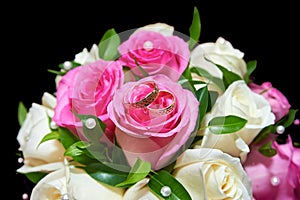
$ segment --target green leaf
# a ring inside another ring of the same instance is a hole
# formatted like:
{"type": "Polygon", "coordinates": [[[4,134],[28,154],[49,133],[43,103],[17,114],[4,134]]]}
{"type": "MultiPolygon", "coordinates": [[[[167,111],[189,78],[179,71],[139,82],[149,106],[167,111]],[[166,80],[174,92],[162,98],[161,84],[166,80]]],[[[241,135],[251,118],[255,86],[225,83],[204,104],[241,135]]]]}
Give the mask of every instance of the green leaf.
{"type": "Polygon", "coordinates": [[[192,200],[191,196],[189,194],[182,184],[174,177],[168,172],[164,170],[160,170],[160,171],[151,176],[148,185],[151,190],[152,191],[164,199],[171,200],[192,200]],[[164,197],[161,193],[161,189],[163,186],[167,186],[170,187],[171,191],[171,195],[167,197],[164,197]]]}
{"type": "Polygon", "coordinates": [[[298,111],[299,110],[291,109],[290,109],[288,113],[282,120],[278,121],[278,124],[281,124],[282,123],[285,128],[290,126],[294,122],[296,114],[298,111]]]}
{"type": "Polygon", "coordinates": [[[250,77],[253,72],[256,68],[257,65],[257,61],[255,60],[251,61],[250,60],[247,64],[247,71],[245,75],[244,74],[244,79],[247,84],[250,83],[251,79],[250,81],[250,77]]]}
{"type": "Polygon", "coordinates": [[[68,129],[63,127],[59,127],[58,129],[59,135],[59,139],[60,141],[63,145],[65,149],[67,149],[73,144],[78,141],[80,141],[80,139],[69,130],[68,129]]]}
{"type": "Polygon", "coordinates": [[[76,114],[75,112],[75,114],[81,121],[83,125],[83,131],[85,135],[88,140],[89,141],[93,143],[99,143],[99,142],[101,138],[104,134],[106,126],[98,117],[91,115],[86,115],[76,114]],[[87,120],[94,120],[95,124],[96,125],[92,128],[88,128],[86,125],[87,120]]]}
{"type": "Polygon", "coordinates": [[[20,126],[22,126],[23,123],[26,118],[27,112],[27,110],[23,103],[24,102],[19,102],[18,109],[18,121],[20,126]]]}
{"type": "Polygon", "coordinates": [[[37,172],[32,172],[24,174],[30,181],[36,184],[45,176],[47,175],[47,173],[37,172]]]}
{"type": "Polygon", "coordinates": [[[247,122],[247,120],[237,116],[231,115],[227,115],[229,116],[224,116],[216,117],[210,120],[208,124],[209,129],[212,133],[217,134],[226,134],[236,132],[244,127],[247,122]]]}
{"type": "Polygon", "coordinates": [[[142,159],[137,159],[131,170],[128,175],[126,180],[116,185],[116,187],[128,187],[143,179],[148,175],[151,170],[151,166],[150,162],[146,162],[141,160],[142,159]]]}
{"type": "Polygon", "coordinates": [[[220,94],[216,91],[209,91],[209,98],[207,112],[211,111],[211,109],[215,103],[219,95],[220,94]]]}
{"type": "Polygon", "coordinates": [[[53,131],[49,133],[44,136],[40,142],[37,147],[38,148],[40,144],[43,144],[41,143],[45,142],[49,140],[53,140],[55,139],[59,140],[59,132],[57,131],[53,131]]]}
{"type": "Polygon", "coordinates": [[[222,72],[223,79],[223,83],[224,83],[226,89],[231,83],[233,83],[234,81],[241,80],[243,79],[238,75],[235,73],[228,70],[222,66],[217,64],[215,64],[222,72]]]}
{"type": "Polygon", "coordinates": [[[98,162],[99,163],[94,163],[90,164],[85,167],[84,168],[88,174],[96,180],[107,184],[113,186],[115,186],[120,183],[126,180],[128,173],[121,171],[118,170],[114,168],[110,168],[110,167],[102,163],[98,162]]]}
{"type": "Polygon", "coordinates": [[[196,96],[199,102],[199,109],[198,116],[200,125],[202,121],[202,120],[205,115],[205,114],[207,111],[208,106],[209,102],[208,103],[209,99],[209,95],[207,86],[206,86],[204,87],[203,87],[196,91],[196,96]]]}
{"type": "Polygon", "coordinates": [[[67,149],[66,150],[64,154],[66,156],[74,157],[77,156],[84,154],[85,154],[84,148],[85,149],[91,145],[90,143],[83,141],[79,141],[77,142],[72,145],[67,149]]]}
{"type": "Polygon", "coordinates": [[[268,126],[263,128],[258,134],[253,141],[253,143],[257,143],[261,142],[269,137],[271,133],[275,133],[276,131],[276,130],[275,126],[271,125],[268,126]]]}
{"type": "Polygon", "coordinates": [[[270,141],[260,147],[259,150],[260,153],[268,157],[271,157],[277,154],[277,150],[273,148],[272,148],[271,144],[272,146],[272,141],[270,141]]]}
{"type": "Polygon", "coordinates": [[[121,41],[119,36],[116,32],[114,28],[107,30],[104,34],[98,45],[99,49],[99,57],[105,60],[115,60],[119,55],[118,48],[120,44],[121,41]]]}
{"type": "Polygon", "coordinates": [[[225,87],[222,79],[221,79],[217,77],[212,76],[210,73],[203,69],[198,67],[191,67],[191,69],[190,69],[192,73],[195,73],[199,76],[201,76],[207,79],[208,79],[208,85],[209,83],[209,82],[213,82],[221,91],[225,91],[225,87]]]}
{"type": "Polygon", "coordinates": [[[62,76],[66,74],[66,71],[60,71],[49,69],[48,68],[48,72],[58,75],[62,76]]]}
{"type": "Polygon", "coordinates": [[[197,8],[198,7],[194,7],[194,9],[192,23],[189,29],[190,38],[188,42],[189,48],[191,51],[193,48],[199,40],[201,29],[201,24],[199,12],[197,8]]]}

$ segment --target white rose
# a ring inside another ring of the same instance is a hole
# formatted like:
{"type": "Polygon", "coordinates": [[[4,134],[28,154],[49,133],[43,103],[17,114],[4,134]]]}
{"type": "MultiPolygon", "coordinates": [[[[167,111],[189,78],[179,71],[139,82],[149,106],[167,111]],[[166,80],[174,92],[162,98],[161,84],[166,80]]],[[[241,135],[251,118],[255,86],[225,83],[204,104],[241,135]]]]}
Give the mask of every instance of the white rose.
{"type": "Polygon", "coordinates": [[[36,184],[32,191],[30,199],[33,200],[58,199],[65,199],[88,200],[96,200],[100,199],[115,200],[121,200],[125,189],[110,186],[105,184],[102,184],[94,179],[83,170],[79,168],[77,168],[70,166],[72,167],[66,167],[48,174],[36,184]]]}
{"type": "Polygon", "coordinates": [[[234,115],[246,119],[247,121],[246,125],[240,130],[234,133],[218,135],[211,133],[207,127],[204,131],[199,133],[204,135],[201,145],[202,147],[211,148],[216,148],[221,150],[231,155],[236,157],[240,156],[243,162],[244,161],[249,150],[248,146],[263,128],[274,123],[275,117],[271,110],[270,104],[268,102],[263,96],[252,92],[245,82],[243,80],[239,80],[232,83],[223,94],[217,100],[210,113],[207,113],[203,121],[204,125],[208,125],[208,121],[215,117],[221,116],[234,115]]]}
{"type": "Polygon", "coordinates": [[[198,149],[188,149],[182,154],[178,158],[174,167],[173,175],[186,189],[189,193],[192,199],[198,200],[207,199],[218,199],[247,200],[252,200],[252,189],[250,180],[244,170],[238,158],[235,158],[217,149],[200,148],[198,149]]]}
{"type": "Polygon", "coordinates": [[[153,23],[155,24],[150,24],[139,28],[135,31],[142,30],[154,31],[160,33],[165,36],[172,36],[174,31],[174,27],[164,23],[153,23]]]}
{"type": "Polygon", "coordinates": [[[65,150],[63,146],[59,141],[55,140],[50,140],[40,144],[43,137],[47,134],[51,132],[49,125],[49,119],[53,116],[54,112],[53,110],[56,103],[55,97],[48,93],[44,93],[42,100],[42,105],[35,103],[33,103],[26,116],[25,120],[22,125],[18,133],[17,138],[20,145],[20,151],[22,151],[24,159],[24,165],[16,171],[23,173],[38,171],[51,171],[56,169],[61,168],[63,162],[65,150]]]}
{"type": "Polygon", "coordinates": [[[75,62],[76,62],[82,65],[85,65],[96,61],[100,59],[99,56],[99,50],[97,45],[95,44],[93,44],[89,52],[85,47],[82,52],[75,55],[74,63],[75,62]]]}
{"type": "Polygon", "coordinates": [[[211,42],[199,44],[197,47],[192,50],[191,55],[190,65],[201,68],[207,71],[213,76],[218,78],[222,78],[222,73],[220,69],[212,63],[219,64],[228,70],[238,75],[243,78],[247,70],[247,66],[243,58],[244,54],[240,51],[232,46],[230,42],[226,41],[223,37],[219,37],[215,43],[211,42]],[[206,60],[207,59],[213,62],[213,63],[206,60]]]}
{"type": "Polygon", "coordinates": [[[124,195],[123,200],[162,200],[162,198],[160,198],[152,193],[147,185],[150,179],[148,178],[146,178],[138,182],[126,190],[125,194],[124,195]]]}

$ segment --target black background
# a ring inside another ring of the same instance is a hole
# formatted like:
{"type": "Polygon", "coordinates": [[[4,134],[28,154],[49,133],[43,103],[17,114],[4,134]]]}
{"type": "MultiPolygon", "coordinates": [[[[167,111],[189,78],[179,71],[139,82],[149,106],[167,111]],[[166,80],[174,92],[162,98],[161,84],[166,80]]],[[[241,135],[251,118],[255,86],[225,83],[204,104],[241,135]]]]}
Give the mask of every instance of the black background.
{"type": "MultiPolygon", "coordinates": [[[[85,48],[90,49],[93,43],[97,44],[106,30],[113,28],[119,33],[130,29],[134,29],[151,23],[162,22],[174,26],[175,30],[186,35],[189,35],[189,27],[191,23],[194,6],[199,9],[202,28],[200,38],[200,43],[207,42],[215,42],[220,35],[231,43],[234,47],[245,53],[245,61],[257,60],[258,64],[253,74],[258,83],[269,81],[287,97],[292,107],[296,109],[300,108],[300,100],[299,54],[299,14],[294,4],[287,1],[279,3],[264,4],[260,1],[222,1],[201,0],[197,1],[142,1],[131,3],[129,1],[120,3],[114,0],[109,3],[83,1],[77,4],[73,2],[59,4],[45,3],[16,3],[8,16],[2,16],[4,27],[2,33],[6,34],[2,39],[5,44],[2,70],[2,78],[3,98],[6,102],[2,108],[5,121],[13,124],[7,127],[7,123],[3,123],[3,127],[10,136],[10,146],[14,147],[9,157],[14,159],[9,163],[15,163],[13,170],[16,181],[16,199],[21,199],[21,195],[25,192],[30,193],[31,185],[22,175],[15,175],[15,170],[20,166],[15,155],[18,145],[16,138],[19,128],[17,120],[17,105],[21,100],[28,109],[32,102],[40,103],[43,92],[54,92],[54,75],[46,70],[51,69],[58,69],[58,64],[68,60],[73,60],[75,55],[85,48]]],[[[300,134],[299,127],[296,131],[300,134]]]]}

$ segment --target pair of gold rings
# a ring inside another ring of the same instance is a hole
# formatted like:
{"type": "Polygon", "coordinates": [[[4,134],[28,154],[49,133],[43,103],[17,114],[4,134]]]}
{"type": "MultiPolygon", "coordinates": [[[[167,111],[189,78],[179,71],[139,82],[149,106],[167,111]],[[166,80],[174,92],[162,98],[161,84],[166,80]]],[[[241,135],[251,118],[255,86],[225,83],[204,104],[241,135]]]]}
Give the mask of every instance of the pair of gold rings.
{"type": "Polygon", "coordinates": [[[169,91],[165,90],[159,90],[158,86],[157,85],[154,81],[145,81],[147,82],[140,83],[132,88],[129,92],[129,98],[125,99],[124,100],[124,104],[130,109],[148,109],[149,113],[152,115],[166,115],[172,112],[175,108],[176,101],[175,98],[174,94],[169,91]]]}

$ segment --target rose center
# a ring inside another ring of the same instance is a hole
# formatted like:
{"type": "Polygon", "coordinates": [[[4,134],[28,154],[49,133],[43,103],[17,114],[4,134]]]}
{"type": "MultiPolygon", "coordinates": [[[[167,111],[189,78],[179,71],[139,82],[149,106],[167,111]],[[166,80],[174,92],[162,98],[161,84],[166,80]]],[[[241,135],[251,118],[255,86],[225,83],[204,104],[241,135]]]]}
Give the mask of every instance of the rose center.
{"type": "Polygon", "coordinates": [[[147,51],[151,51],[153,48],[153,43],[150,41],[146,41],[145,43],[144,41],[143,48],[147,51]]]}

